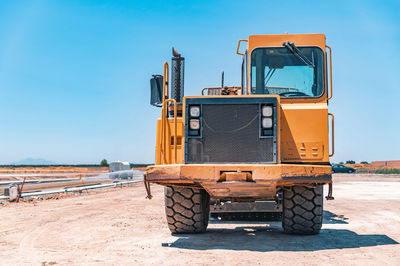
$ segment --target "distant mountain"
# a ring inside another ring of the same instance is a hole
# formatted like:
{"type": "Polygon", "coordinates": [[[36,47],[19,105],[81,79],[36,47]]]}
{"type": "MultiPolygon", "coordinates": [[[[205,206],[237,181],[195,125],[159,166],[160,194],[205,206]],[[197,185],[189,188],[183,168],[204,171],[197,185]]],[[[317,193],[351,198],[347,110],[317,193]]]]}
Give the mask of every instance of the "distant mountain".
{"type": "Polygon", "coordinates": [[[26,158],[17,162],[12,163],[12,165],[53,165],[57,163],[51,161],[39,158],[26,158]]]}

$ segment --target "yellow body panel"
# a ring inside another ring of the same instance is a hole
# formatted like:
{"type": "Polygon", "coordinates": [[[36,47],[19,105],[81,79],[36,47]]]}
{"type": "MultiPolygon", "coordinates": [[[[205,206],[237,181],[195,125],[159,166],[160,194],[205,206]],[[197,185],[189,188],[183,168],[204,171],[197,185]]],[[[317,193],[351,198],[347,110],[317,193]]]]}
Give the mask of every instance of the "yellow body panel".
{"type": "Polygon", "coordinates": [[[283,162],[329,162],[329,150],[328,127],[328,108],[326,103],[303,103],[301,104],[281,104],[281,136],[280,140],[281,160],[283,162]]]}
{"type": "MultiPolygon", "coordinates": [[[[173,118],[168,118],[166,125],[166,133],[163,137],[161,125],[161,119],[157,119],[157,124],[156,147],[156,156],[155,163],[156,165],[165,164],[169,164],[173,163],[174,158],[174,142],[173,144],[174,139],[173,137],[175,133],[174,120],[173,118]],[[162,139],[165,143],[166,151],[164,152],[162,148],[162,139]]],[[[184,127],[183,118],[177,118],[177,159],[176,163],[183,163],[183,159],[184,127]]]]}

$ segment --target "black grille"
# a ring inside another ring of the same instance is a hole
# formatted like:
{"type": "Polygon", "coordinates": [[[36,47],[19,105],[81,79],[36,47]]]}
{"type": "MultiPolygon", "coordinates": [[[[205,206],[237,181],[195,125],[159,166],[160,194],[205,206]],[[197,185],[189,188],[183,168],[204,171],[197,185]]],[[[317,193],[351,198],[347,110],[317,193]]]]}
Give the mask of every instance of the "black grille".
{"type": "Polygon", "coordinates": [[[264,162],[270,162],[274,161],[274,137],[264,138],[260,138],[260,104],[202,104],[201,128],[201,135],[198,137],[188,137],[186,149],[186,163],[241,163],[264,162]]]}

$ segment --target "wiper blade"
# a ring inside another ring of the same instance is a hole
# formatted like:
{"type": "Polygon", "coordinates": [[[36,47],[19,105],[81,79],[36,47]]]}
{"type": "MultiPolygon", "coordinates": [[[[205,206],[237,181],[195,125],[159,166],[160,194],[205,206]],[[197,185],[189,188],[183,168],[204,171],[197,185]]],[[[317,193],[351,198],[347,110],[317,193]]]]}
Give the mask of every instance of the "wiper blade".
{"type": "Polygon", "coordinates": [[[310,67],[315,68],[314,62],[309,60],[294,44],[295,43],[289,42],[284,42],[283,45],[284,46],[296,56],[304,63],[310,67]]]}
{"type": "Polygon", "coordinates": [[[269,81],[274,73],[275,73],[276,69],[270,69],[265,77],[265,87],[269,81]]]}

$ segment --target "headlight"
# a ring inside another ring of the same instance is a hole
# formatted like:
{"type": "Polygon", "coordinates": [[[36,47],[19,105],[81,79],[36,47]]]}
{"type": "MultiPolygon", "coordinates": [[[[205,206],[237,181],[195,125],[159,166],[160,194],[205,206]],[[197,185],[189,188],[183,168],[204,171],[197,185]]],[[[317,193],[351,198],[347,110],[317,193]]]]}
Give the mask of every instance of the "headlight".
{"type": "Polygon", "coordinates": [[[191,106],[190,109],[190,116],[193,117],[199,117],[200,115],[200,107],[198,106],[191,106]]]}
{"type": "Polygon", "coordinates": [[[263,118],[262,121],[262,127],[264,128],[268,128],[266,129],[271,128],[272,128],[273,124],[272,122],[272,118],[263,118]]]}
{"type": "Polygon", "coordinates": [[[264,116],[268,116],[266,117],[272,116],[273,112],[273,110],[272,106],[270,106],[264,105],[266,106],[262,106],[262,115],[264,116]]]}
{"type": "Polygon", "coordinates": [[[191,130],[199,130],[200,127],[200,123],[198,119],[191,119],[189,122],[189,126],[191,130]]]}

